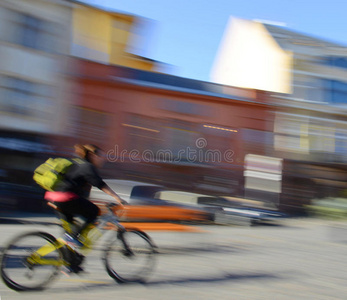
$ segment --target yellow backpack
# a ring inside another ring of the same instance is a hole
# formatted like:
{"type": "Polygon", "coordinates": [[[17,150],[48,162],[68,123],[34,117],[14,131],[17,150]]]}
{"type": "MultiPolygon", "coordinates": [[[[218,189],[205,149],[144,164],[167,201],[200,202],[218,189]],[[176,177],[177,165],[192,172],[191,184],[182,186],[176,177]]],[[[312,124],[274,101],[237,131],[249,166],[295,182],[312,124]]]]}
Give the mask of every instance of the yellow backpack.
{"type": "Polygon", "coordinates": [[[46,162],[37,167],[34,172],[33,178],[37,184],[46,190],[50,191],[54,191],[58,183],[64,180],[65,174],[70,167],[74,164],[71,160],[64,158],[49,158],[46,162]]]}

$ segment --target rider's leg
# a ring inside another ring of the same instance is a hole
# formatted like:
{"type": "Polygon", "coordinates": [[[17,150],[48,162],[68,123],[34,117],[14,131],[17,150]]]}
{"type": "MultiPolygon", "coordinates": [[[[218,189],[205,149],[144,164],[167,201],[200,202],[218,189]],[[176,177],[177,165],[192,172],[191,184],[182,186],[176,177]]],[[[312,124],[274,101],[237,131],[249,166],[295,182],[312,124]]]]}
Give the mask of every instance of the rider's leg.
{"type": "Polygon", "coordinates": [[[74,229],[70,234],[74,238],[79,240],[83,243],[90,230],[94,228],[95,221],[99,213],[99,208],[93,203],[86,199],[82,198],[78,198],[70,201],[59,204],[59,208],[64,215],[71,219],[71,216],[81,216],[85,221],[74,229]]]}
{"type": "Polygon", "coordinates": [[[95,224],[95,222],[100,211],[97,205],[88,200],[83,198],[79,198],[78,200],[77,198],[78,204],[79,214],[84,218],[85,222],[79,229],[79,233],[81,233],[89,228],[91,224],[95,224]]]}
{"type": "Polygon", "coordinates": [[[100,212],[99,208],[93,203],[83,198],[78,201],[81,203],[79,203],[82,208],[80,212],[81,216],[85,219],[85,223],[80,227],[79,232],[78,238],[87,248],[91,246],[91,242],[92,242],[88,237],[89,233],[95,228],[95,222],[100,212]]]}

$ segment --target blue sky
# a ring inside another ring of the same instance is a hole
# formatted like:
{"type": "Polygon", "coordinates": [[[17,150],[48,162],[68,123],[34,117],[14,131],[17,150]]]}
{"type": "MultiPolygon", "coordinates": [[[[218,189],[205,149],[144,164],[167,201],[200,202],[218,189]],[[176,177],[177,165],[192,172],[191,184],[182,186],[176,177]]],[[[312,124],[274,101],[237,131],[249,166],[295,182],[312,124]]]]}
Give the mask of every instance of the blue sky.
{"type": "Polygon", "coordinates": [[[230,16],[252,20],[265,20],[284,24],[289,29],[347,46],[347,1],[339,0],[320,1],[314,0],[245,0],[241,1],[229,0],[83,0],[83,2],[99,6],[108,9],[115,10],[144,17],[151,20],[147,37],[147,45],[145,49],[138,50],[136,54],[160,61],[169,65],[167,72],[173,75],[205,81],[209,81],[209,74],[225,28],[230,16]]]}

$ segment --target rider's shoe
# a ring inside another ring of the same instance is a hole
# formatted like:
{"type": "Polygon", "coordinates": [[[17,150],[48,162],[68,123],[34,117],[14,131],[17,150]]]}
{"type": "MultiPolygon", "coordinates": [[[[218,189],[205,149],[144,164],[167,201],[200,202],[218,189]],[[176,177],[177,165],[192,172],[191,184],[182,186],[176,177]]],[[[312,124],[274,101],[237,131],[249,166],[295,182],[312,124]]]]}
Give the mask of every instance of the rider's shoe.
{"type": "Polygon", "coordinates": [[[69,277],[71,273],[72,274],[76,274],[81,275],[85,273],[85,270],[81,267],[77,265],[69,265],[71,266],[66,266],[60,271],[64,274],[69,277]]]}
{"type": "Polygon", "coordinates": [[[75,265],[70,265],[71,266],[68,266],[69,271],[70,269],[70,273],[73,273],[78,274],[84,272],[84,270],[81,266],[75,265]]]}
{"type": "Polygon", "coordinates": [[[68,276],[72,273],[77,274],[79,274],[84,273],[84,269],[80,266],[83,264],[85,258],[82,254],[75,250],[71,249],[70,245],[69,247],[63,248],[63,251],[64,259],[67,264],[61,269],[62,273],[68,276]]]}

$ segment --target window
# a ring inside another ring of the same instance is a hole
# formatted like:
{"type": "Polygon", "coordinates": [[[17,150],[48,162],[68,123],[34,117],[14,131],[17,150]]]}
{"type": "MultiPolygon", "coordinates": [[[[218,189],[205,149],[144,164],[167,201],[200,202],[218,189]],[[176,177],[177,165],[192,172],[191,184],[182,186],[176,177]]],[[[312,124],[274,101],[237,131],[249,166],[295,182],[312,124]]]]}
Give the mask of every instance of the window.
{"type": "Polygon", "coordinates": [[[207,163],[231,163],[235,162],[236,156],[238,153],[238,139],[239,129],[234,128],[226,127],[222,125],[214,124],[203,124],[202,129],[204,137],[205,143],[201,143],[201,138],[198,139],[196,145],[199,149],[199,152],[202,151],[204,152],[204,161],[207,163]]]}
{"type": "Polygon", "coordinates": [[[257,154],[266,155],[272,155],[273,153],[274,136],[272,132],[244,128],[241,130],[242,134],[242,142],[245,153],[257,154]]]}
{"type": "Polygon", "coordinates": [[[329,65],[327,66],[343,68],[347,69],[347,58],[345,57],[330,56],[325,59],[325,64],[329,65]]]}
{"type": "Polygon", "coordinates": [[[39,49],[41,36],[40,31],[43,25],[43,21],[39,20],[38,18],[27,15],[23,15],[22,17],[22,21],[21,28],[22,26],[21,36],[19,36],[20,41],[22,45],[30,48],[39,49]]]}
{"type": "Polygon", "coordinates": [[[186,114],[200,116],[207,117],[210,113],[210,109],[212,109],[207,106],[202,104],[192,102],[175,100],[160,98],[158,102],[158,108],[164,110],[181,114],[186,114]]]}
{"type": "Polygon", "coordinates": [[[343,128],[336,128],[335,133],[335,152],[338,157],[336,160],[337,161],[342,161],[346,162],[347,160],[347,133],[346,124],[344,124],[343,128]]]}
{"type": "MultiPolygon", "coordinates": [[[[187,161],[191,163],[203,162],[203,159],[199,159],[197,155],[197,142],[199,138],[201,138],[200,134],[195,130],[195,124],[185,121],[178,119],[167,119],[164,129],[165,131],[165,148],[169,149],[175,162],[183,162],[187,161]]],[[[203,143],[202,148],[206,147],[205,143],[203,138],[203,143]]],[[[201,150],[204,151],[205,149],[201,150]]]]}
{"type": "Polygon", "coordinates": [[[333,80],[323,80],[323,84],[325,97],[324,97],[328,103],[338,104],[347,103],[347,83],[339,81],[333,80]]]}
{"type": "Polygon", "coordinates": [[[90,141],[99,145],[103,145],[106,138],[108,138],[107,134],[109,117],[107,113],[100,111],[85,108],[81,107],[72,107],[71,110],[71,131],[73,135],[81,140],[90,141]]]}
{"type": "Polygon", "coordinates": [[[7,78],[7,85],[4,99],[3,100],[3,106],[2,110],[16,114],[23,115],[30,115],[30,108],[35,88],[33,83],[28,81],[16,78],[7,78]]]}
{"type": "Polygon", "coordinates": [[[49,120],[52,116],[53,109],[52,108],[52,103],[53,87],[43,84],[36,83],[18,78],[14,77],[6,77],[1,78],[2,85],[0,87],[0,110],[4,112],[19,116],[32,117],[49,120]]]}
{"type": "Polygon", "coordinates": [[[63,28],[60,24],[42,19],[33,15],[25,14],[12,10],[5,10],[1,17],[2,17],[0,24],[3,31],[0,30],[0,39],[10,43],[16,44],[33,49],[34,49],[51,53],[61,53],[62,39],[63,38],[62,31],[63,28]]]}
{"type": "Polygon", "coordinates": [[[157,152],[160,147],[162,142],[161,137],[161,133],[162,129],[160,120],[146,116],[135,114],[128,114],[122,126],[124,130],[126,141],[125,145],[128,152],[133,150],[141,152],[148,151],[153,154],[151,158],[155,156],[154,153],[157,152]]]}

